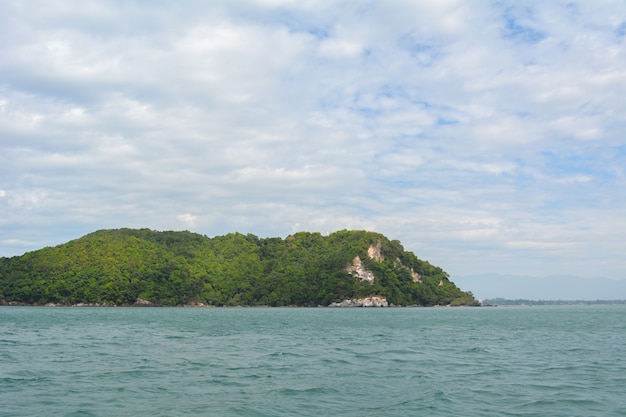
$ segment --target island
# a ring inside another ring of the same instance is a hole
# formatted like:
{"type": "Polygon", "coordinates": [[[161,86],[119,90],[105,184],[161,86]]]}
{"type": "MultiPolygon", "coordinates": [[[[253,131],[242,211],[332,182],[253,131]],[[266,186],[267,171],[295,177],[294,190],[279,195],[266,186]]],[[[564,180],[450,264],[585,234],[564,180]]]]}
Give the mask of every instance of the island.
{"type": "Polygon", "coordinates": [[[282,238],[260,238],[252,234],[233,233],[212,237],[186,231],[161,231],[123,228],[97,231],[55,247],[47,247],[18,256],[0,258],[0,305],[158,306],[323,306],[346,307],[413,306],[465,306],[477,304],[471,292],[462,291],[451,281],[448,273],[404,249],[401,243],[374,232],[357,230],[341,230],[325,236],[314,232],[301,232],[282,238]]]}

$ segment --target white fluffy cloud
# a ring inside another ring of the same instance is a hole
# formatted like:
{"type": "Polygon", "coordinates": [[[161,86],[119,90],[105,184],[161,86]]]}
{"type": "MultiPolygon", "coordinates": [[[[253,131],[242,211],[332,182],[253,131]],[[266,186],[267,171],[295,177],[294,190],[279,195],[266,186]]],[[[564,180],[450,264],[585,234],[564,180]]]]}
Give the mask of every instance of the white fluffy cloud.
{"type": "Polygon", "coordinates": [[[626,58],[624,51],[626,6],[622,3],[533,3],[522,7],[515,2],[300,2],[282,1],[197,3],[59,2],[4,2],[0,7],[0,208],[0,255],[9,256],[26,250],[59,243],[102,227],[141,227],[195,230],[208,236],[237,231],[280,237],[298,230],[328,232],[345,228],[374,229],[403,242],[407,248],[456,275],[488,272],[531,274],[567,273],[624,278],[625,186],[626,58]]]}

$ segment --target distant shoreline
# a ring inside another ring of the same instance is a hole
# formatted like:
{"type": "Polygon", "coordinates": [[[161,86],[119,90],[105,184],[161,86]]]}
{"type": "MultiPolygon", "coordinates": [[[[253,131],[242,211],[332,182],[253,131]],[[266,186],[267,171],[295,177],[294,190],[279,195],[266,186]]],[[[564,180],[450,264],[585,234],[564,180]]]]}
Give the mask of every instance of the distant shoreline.
{"type": "Polygon", "coordinates": [[[497,305],[506,306],[518,306],[560,305],[617,305],[626,304],[626,300],[542,300],[516,299],[495,298],[491,299],[486,299],[482,300],[484,306],[493,306],[497,305]]]}
{"type": "Polygon", "coordinates": [[[286,306],[256,305],[239,305],[221,306],[202,304],[166,305],[150,303],[151,304],[123,304],[119,305],[109,304],[97,304],[81,303],[73,304],[51,303],[43,304],[33,303],[11,302],[0,300],[0,307],[37,307],[48,308],[61,307],[84,308],[189,308],[212,309],[233,309],[256,308],[305,308],[338,309],[342,310],[347,309],[385,309],[408,308],[446,308],[479,307],[481,306],[449,305],[436,305],[432,306],[410,305],[403,306],[399,305],[379,306],[333,306],[329,305],[307,306],[300,306],[296,305],[286,306]]]}

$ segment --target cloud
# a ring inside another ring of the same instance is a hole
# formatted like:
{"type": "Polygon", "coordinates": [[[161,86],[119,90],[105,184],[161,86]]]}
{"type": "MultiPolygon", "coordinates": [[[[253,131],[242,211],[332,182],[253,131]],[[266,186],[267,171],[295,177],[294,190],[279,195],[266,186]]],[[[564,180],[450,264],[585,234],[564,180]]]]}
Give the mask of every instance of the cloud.
{"type": "Polygon", "coordinates": [[[11,246],[23,246],[25,247],[32,246],[34,242],[16,239],[8,239],[1,241],[2,245],[11,246]]]}
{"type": "Polygon", "coordinates": [[[193,229],[195,226],[197,217],[191,214],[187,213],[176,216],[178,217],[176,218],[181,222],[187,227],[193,229]]]}
{"type": "Polygon", "coordinates": [[[514,272],[523,274],[592,273],[599,264],[608,276],[624,276],[624,264],[617,260],[626,248],[619,236],[626,232],[624,182],[626,120],[623,97],[626,93],[623,18],[626,8],[618,3],[539,3],[521,7],[513,2],[376,2],[366,3],[263,1],[182,4],[168,1],[147,5],[95,1],[61,4],[8,2],[0,6],[0,195],[0,233],[10,239],[33,242],[31,247],[0,246],[0,256],[62,242],[103,227],[185,228],[209,235],[239,231],[278,237],[300,230],[329,231],[346,228],[365,228],[382,232],[452,273],[514,272]]]}

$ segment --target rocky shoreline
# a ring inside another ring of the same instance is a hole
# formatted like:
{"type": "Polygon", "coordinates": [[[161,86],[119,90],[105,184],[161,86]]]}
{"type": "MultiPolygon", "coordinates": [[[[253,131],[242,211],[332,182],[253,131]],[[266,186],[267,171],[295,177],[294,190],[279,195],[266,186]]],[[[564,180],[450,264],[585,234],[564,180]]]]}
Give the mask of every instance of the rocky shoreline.
{"type": "MultiPolygon", "coordinates": [[[[162,305],[154,303],[150,301],[142,299],[137,299],[134,303],[118,305],[105,303],[78,303],[74,304],[54,303],[39,304],[37,303],[28,303],[0,300],[0,306],[26,306],[49,307],[136,307],[162,307],[162,305]]],[[[339,302],[332,303],[326,307],[338,307],[342,308],[349,307],[389,307],[390,305],[384,297],[374,296],[369,297],[349,299],[339,302]]],[[[180,307],[216,307],[199,302],[191,302],[180,307]]]]}
{"type": "MultiPolygon", "coordinates": [[[[105,303],[78,303],[74,304],[54,303],[38,304],[40,303],[27,303],[11,301],[0,299],[0,306],[20,306],[43,307],[174,307],[156,303],[143,299],[138,299],[133,303],[120,305],[105,303]]],[[[335,302],[325,306],[317,306],[321,308],[327,307],[330,308],[359,308],[382,307],[398,307],[386,301],[386,298],[378,296],[372,296],[368,297],[348,299],[340,302],[335,302]]],[[[175,306],[176,307],[209,308],[218,308],[214,305],[193,301],[183,305],[175,306]]],[[[477,303],[473,306],[482,306],[482,303],[477,303]]],[[[244,306],[228,306],[234,308],[244,306]]],[[[416,305],[406,307],[421,307],[416,305]]],[[[259,307],[271,307],[269,306],[256,306],[259,307]]],[[[290,307],[298,307],[296,306],[287,306],[290,307]]],[[[433,306],[436,307],[444,307],[442,306],[433,306]]]]}
{"type": "MultiPolygon", "coordinates": [[[[74,304],[56,303],[48,303],[44,304],[34,303],[28,303],[0,300],[0,306],[22,306],[45,307],[164,307],[160,304],[154,303],[150,301],[142,299],[137,299],[134,303],[115,305],[117,304],[101,303],[78,303],[74,304]]],[[[180,307],[216,307],[214,306],[198,302],[191,302],[180,307]]]]}
{"type": "Polygon", "coordinates": [[[388,301],[384,297],[374,296],[369,297],[350,299],[335,303],[331,303],[328,307],[365,307],[388,307],[389,305],[388,301]]]}

